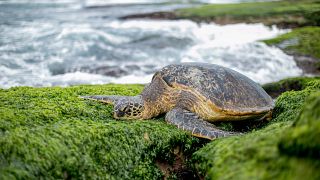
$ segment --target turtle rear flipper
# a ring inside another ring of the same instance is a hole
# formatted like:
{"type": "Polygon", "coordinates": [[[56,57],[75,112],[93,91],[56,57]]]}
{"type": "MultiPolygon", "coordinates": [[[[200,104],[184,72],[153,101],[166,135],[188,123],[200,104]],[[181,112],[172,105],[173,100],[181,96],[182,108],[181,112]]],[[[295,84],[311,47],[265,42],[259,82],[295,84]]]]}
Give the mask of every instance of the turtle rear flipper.
{"type": "Polygon", "coordinates": [[[125,97],[125,96],[109,95],[91,95],[89,96],[80,96],[80,98],[86,99],[95,100],[108,104],[114,104],[119,100],[125,97]]]}
{"type": "Polygon", "coordinates": [[[198,116],[196,114],[184,109],[180,108],[174,108],[166,114],[165,120],[169,123],[174,125],[178,127],[180,129],[185,130],[190,132],[195,136],[212,140],[221,137],[226,137],[228,136],[240,134],[240,133],[224,131],[215,127],[214,125],[210,123],[205,121],[198,116]]]}

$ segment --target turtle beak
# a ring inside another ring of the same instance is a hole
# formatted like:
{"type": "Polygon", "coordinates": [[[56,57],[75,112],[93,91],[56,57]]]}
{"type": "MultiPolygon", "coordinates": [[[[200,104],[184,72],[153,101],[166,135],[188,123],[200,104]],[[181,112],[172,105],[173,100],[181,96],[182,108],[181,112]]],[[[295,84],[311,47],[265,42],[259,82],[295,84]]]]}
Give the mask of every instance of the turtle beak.
{"type": "Polygon", "coordinates": [[[122,119],[120,118],[124,117],[125,113],[121,111],[114,111],[114,115],[113,115],[115,119],[122,119]]]}
{"type": "Polygon", "coordinates": [[[116,113],[115,111],[113,115],[113,116],[115,119],[119,119],[119,118],[116,113]]]}

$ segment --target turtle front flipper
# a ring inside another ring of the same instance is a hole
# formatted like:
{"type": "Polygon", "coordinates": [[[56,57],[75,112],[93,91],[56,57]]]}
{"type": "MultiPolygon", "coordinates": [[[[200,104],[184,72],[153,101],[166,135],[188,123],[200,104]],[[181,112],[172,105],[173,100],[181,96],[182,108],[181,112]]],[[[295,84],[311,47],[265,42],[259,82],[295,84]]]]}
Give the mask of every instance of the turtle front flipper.
{"type": "Polygon", "coordinates": [[[185,130],[191,132],[194,136],[208,139],[212,140],[221,137],[225,137],[238,134],[240,133],[224,131],[217,128],[212,124],[208,122],[205,121],[198,116],[194,113],[187,110],[185,110],[181,108],[174,108],[166,114],[165,120],[169,123],[174,125],[178,127],[180,129],[185,130]]]}
{"type": "Polygon", "coordinates": [[[88,96],[80,96],[80,98],[87,99],[96,100],[104,103],[111,104],[116,104],[117,101],[126,97],[126,96],[109,95],[108,95],[92,95],[88,96]]]}

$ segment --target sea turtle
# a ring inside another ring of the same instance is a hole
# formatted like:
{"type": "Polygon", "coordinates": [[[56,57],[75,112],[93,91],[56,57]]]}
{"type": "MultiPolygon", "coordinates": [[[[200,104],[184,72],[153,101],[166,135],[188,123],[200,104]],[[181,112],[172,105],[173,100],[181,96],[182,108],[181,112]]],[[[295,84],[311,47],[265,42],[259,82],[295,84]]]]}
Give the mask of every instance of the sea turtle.
{"type": "Polygon", "coordinates": [[[102,95],[82,96],[82,98],[88,99],[92,99],[108,103],[114,104],[114,118],[119,119],[148,119],[166,113],[165,120],[181,129],[191,132],[194,136],[210,139],[232,135],[234,133],[221,130],[217,128],[209,122],[224,121],[235,121],[249,119],[261,119],[270,118],[274,103],[271,97],[256,83],[247,77],[231,69],[217,65],[202,63],[182,63],[167,66],[155,73],[150,84],[146,85],[141,94],[136,96],[106,96],[102,95]]]}

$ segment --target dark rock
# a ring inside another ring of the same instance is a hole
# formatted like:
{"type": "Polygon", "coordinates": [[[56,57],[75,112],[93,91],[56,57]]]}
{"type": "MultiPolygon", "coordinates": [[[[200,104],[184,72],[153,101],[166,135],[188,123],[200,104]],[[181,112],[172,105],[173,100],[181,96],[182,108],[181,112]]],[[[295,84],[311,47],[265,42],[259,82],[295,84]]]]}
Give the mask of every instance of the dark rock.
{"type": "Polygon", "coordinates": [[[121,17],[119,18],[123,20],[130,19],[139,19],[143,18],[154,19],[167,19],[169,20],[182,19],[180,18],[173,12],[155,12],[151,13],[147,13],[137,14],[129,15],[121,17]]]}

